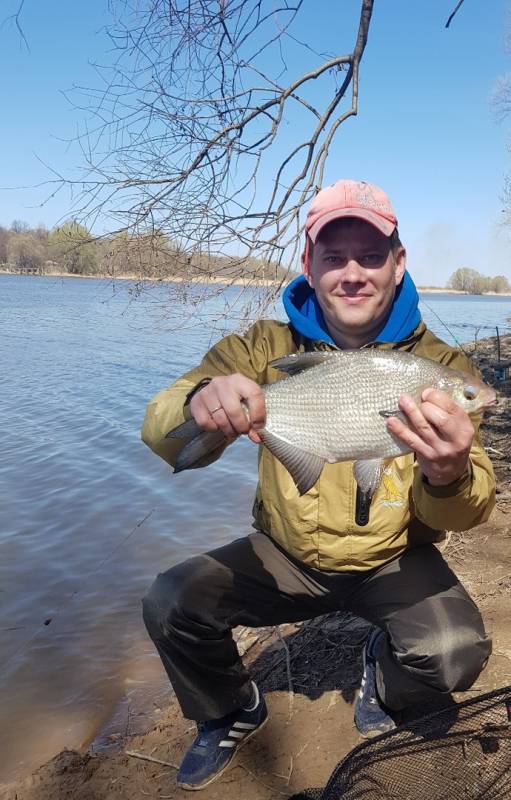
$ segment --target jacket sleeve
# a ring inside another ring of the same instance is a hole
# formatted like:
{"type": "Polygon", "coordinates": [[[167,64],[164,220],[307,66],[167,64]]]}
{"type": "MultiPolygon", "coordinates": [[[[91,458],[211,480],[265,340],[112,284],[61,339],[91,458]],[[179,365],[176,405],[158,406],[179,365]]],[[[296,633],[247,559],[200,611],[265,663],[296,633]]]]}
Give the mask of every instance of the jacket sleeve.
{"type": "MultiPolygon", "coordinates": [[[[272,357],[272,340],[284,326],[279,323],[274,323],[262,320],[254,324],[244,336],[233,334],[226,337],[209,350],[198,367],[191,370],[177,380],[169,387],[159,392],[148,404],[141,432],[141,438],[153,451],[173,467],[180,451],[187,442],[183,439],[165,439],[166,434],[190,417],[190,412],[186,402],[188,396],[200,381],[238,372],[261,384],[267,381],[268,362],[272,357]]],[[[205,466],[218,458],[226,447],[222,445],[196,466],[205,466]]]]}
{"type": "MultiPolygon", "coordinates": [[[[414,468],[413,495],[416,516],[431,528],[438,530],[449,530],[460,531],[469,529],[487,520],[495,505],[495,478],[491,462],[480,440],[479,429],[482,416],[471,417],[475,430],[475,434],[470,453],[469,467],[466,473],[457,480],[447,486],[433,486],[427,483],[417,463],[414,468]]],[[[458,354],[451,360],[448,365],[479,376],[478,372],[465,357],[458,354]]]]}

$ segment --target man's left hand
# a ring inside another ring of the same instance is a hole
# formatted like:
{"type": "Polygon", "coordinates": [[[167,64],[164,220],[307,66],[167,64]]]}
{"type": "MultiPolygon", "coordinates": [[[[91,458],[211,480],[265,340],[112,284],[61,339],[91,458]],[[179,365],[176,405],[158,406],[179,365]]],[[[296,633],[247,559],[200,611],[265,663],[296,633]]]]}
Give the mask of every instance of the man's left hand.
{"type": "Polygon", "coordinates": [[[474,427],[467,413],[445,393],[434,389],[426,389],[422,394],[422,401],[419,406],[411,396],[404,394],[400,397],[399,406],[406,418],[407,424],[397,417],[390,417],[387,422],[388,430],[407,445],[414,451],[421,469],[431,485],[440,486],[452,483],[465,473],[469,464],[469,455],[475,432],[474,427]]]}

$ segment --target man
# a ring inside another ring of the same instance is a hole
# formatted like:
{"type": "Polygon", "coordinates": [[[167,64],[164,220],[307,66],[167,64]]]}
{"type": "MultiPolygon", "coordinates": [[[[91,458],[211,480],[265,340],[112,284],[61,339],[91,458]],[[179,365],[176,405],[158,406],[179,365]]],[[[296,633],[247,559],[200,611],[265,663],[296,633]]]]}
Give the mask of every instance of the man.
{"type": "MultiPolygon", "coordinates": [[[[494,476],[472,420],[445,393],[426,389],[419,404],[404,394],[399,402],[407,424],[395,416],[388,420],[388,429],[415,452],[394,459],[371,503],[356,487],[350,463],[326,464],[316,485],[301,497],[289,474],[264,446],[260,448],[259,481],[254,508],[254,533],[160,573],[144,601],[144,618],[186,717],[198,722],[198,734],[176,774],[180,787],[200,789],[224,772],[239,746],[260,729],[268,717],[264,699],[240,661],[231,631],[237,625],[262,626],[302,620],[340,609],[352,611],[375,625],[365,647],[362,685],[355,704],[355,722],[362,735],[369,736],[394,728],[400,710],[471,686],[485,664],[491,649],[479,612],[433,544],[443,529],[464,530],[487,519],[494,503],[494,476]]],[[[406,269],[406,253],[400,241],[394,211],[384,191],[366,183],[343,180],[319,192],[308,211],[302,276],[288,286],[283,299],[290,322],[259,321],[244,336],[228,335],[208,352],[200,364],[149,403],[142,433],[145,443],[172,465],[184,441],[164,438],[166,433],[191,416],[206,431],[223,431],[227,442],[244,433],[256,444],[266,416],[261,386],[281,376],[268,364],[275,359],[296,351],[374,347],[406,350],[473,373],[469,360],[430,333],[419,316],[417,291],[406,269]]],[[[205,465],[222,454],[221,446],[199,465],[205,465]]]]}

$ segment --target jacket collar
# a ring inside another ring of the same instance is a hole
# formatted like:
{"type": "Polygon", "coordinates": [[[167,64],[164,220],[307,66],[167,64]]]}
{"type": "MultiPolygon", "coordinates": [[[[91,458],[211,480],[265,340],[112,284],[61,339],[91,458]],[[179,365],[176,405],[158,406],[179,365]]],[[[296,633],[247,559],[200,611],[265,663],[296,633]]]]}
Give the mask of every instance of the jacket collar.
{"type": "MultiPolygon", "coordinates": [[[[307,282],[304,276],[299,276],[286,287],[283,296],[283,304],[291,324],[300,334],[314,341],[321,341],[336,346],[328,331],[324,316],[314,291],[307,282]]],[[[374,341],[376,343],[387,343],[400,342],[411,336],[421,321],[421,315],[418,307],[419,297],[414,283],[408,272],[405,272],[402,282],[397,288],[389,315],[383,327],[374,341]]]]}

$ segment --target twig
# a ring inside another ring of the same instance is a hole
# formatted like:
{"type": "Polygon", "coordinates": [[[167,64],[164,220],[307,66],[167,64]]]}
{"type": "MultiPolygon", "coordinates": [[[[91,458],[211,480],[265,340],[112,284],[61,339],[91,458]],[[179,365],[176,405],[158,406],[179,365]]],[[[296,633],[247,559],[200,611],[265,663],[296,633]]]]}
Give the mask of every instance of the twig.
{"type": "Polygon", "coordinates": [[[294,700],[294,691],[291,670],[291,664],[289,648],[282,635],[278,626],[277,627],[277,635],[285,651],[286,665],[286,669],[288,682],[289,702],[289,716],[292,716],[294,700]]]}
{"type": "Polygon", "coordinates": [[[247,773],[257,782],[266,788],[271,790],[272,792],[276,792],[281,795],[288,796],[288,793],[280,790],[275,787],[265,783],[259,779],[256,775],[243,764],[239,763],[238,766],[242,768],[247,773]]]}
{"type": "Polygon", "coordinates": [[[179,769],[179,766],[173,763],[169,762],[147,755],[139,753],[129,750],[125,750],[124,753],[129,756],[143,760],[152,762],[156,763],[176,769],[179,769]]]}
{"type": "Polygon", "coordinates": [[[287,778],[286,785],[289,786],[294,767],[293,757],[291,754],[290,759],[290,764],[289,773],[287,778]]]}
{"type": "Polygon", "coordinates": [[[460,8],[464,1],[465,0],[459,0],[459,1],[454,9],[450,15],[445,26],[445,28],[449,28],[451,22],[454,17],[460,8]]]}
{"type": "Polygon", "coordinates": [[[309,745],[310,741],[307,741],[300,749],[296,754],[296,758],[299,758],[302,754],[308,745],[309,745]]]}
{"type": "Polygon", "coordinates": [[[125,729],[124,734],[124,738],[127,739],[129,735],[129,731],[131,719],[131,707],[129,703],[128,702],[127,715],[125,729]]]}

